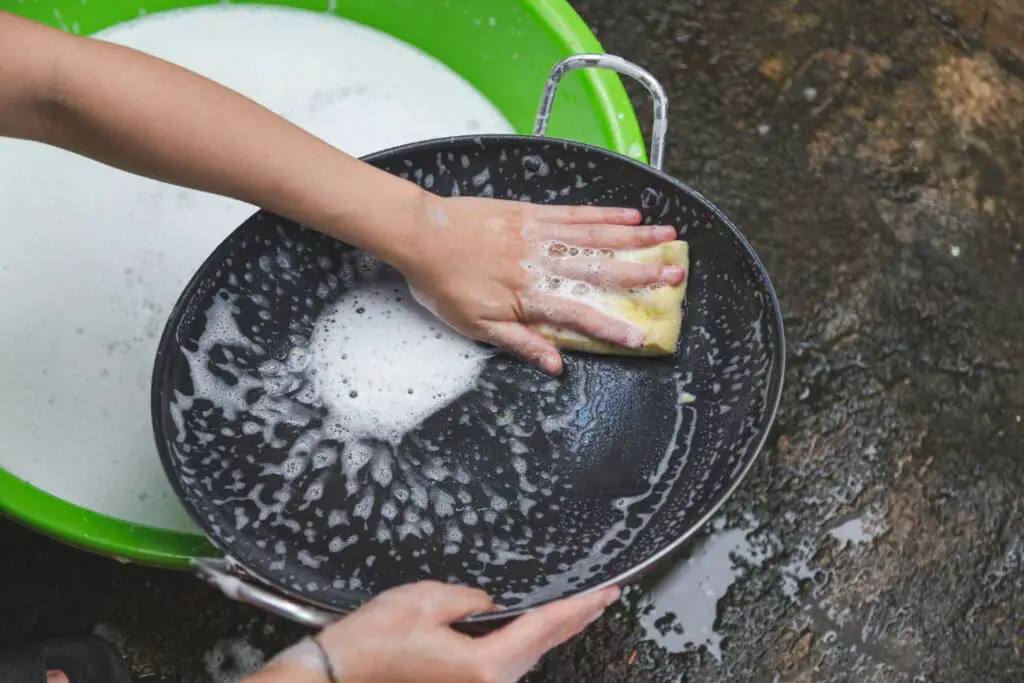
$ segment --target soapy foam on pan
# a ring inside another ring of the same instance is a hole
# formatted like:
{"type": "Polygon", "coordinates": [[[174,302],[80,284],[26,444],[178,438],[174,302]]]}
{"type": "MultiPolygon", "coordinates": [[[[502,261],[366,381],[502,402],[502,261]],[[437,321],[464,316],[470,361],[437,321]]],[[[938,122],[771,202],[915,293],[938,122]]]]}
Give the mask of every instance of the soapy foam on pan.
{"type": "MultiPolygon", "coordinates": [[[[493,566],[543,563],[555,567],[538,586],[529,576],[494,593],[508,607],[530,598],[571,590],[616,556],[649,523],[654,509],[672,487],[654,488],[679,477],[686,454],[675,445],[686,406],[675,404],[673,442],[644,488],[628,498],[581,501],[573,497],[571,482],[562,483],[556,464],[601,421],[600,388],[583,376],[573,392],[558,392],[560,380],[539,377],[524,383],[502,358],[485,365],[486,351],[458,336],[416,304],[402,280],[364,254],[349,251],[338,265],[322,257],[296,259],[280,277],[307,277],[307,268],[326,267],[321,277],[342,290],[318,289],[321,305],[309,305],[292,319],[290,347],[281,348],[242,321],[240,310],[251,302],[267,311],[272,304],[262,295],[218,293],[207,312],[196,350],[184,349],[194,389],[188,396],[177,393],[170,409],[180,431],[176,445],[183,486],[214,494],[213,509],[231,511],[226,519],[214,512],[210,520],[260,539],[264,528],[274,541],[260,545],[277,558],[270,564],[296,591],[316,592],[322,576],[334,589],[363,590],[374,581],[341,557],[352,551],[366,567],[415,560],[423,575],[438,578],[439,557],[461,556],[465,572],[459,579],[493,589],[493,566]],[[258,452],[261,472],[255,484],[242,484],[243,474],[235,469],[258,452]],[[416,427],[440,409],[448,412],[445,422],[425,433],[416,427]],[[322,570],[317,580],[291,578],[296,565],[322,570]],[[219,437],[225,428],[257,438],[244,444],[219,437]],[[307,510],[324,522],[311,525],[304,518],[307,510]],[[592,514],[606,521],[578,527],[592,514]],[[450,406],[464,392],[474,392],[469,400],[450,406]],[[471,443],[457,440],[463,434],[478,434],[471,443]],[[327,578],[340,565],[344,575],[327,578]]],[[[269,265],[286,258],[294,246],[282,245],[257,260],[269,265]]],[[[679,393],[689,377],[666,377],[679,393]]]]}
{"type": "MultiPolygon", "coordinates": [[[[267,524],[284,540],[287,529],[311,542],[291,512],[298,499],[298,511],[325,504],[317,513],[338,536],[328,542],[329,553],[342,552],[368,533],[379,543],[389,545],[412,538],[442,543],[445,556],[469,547],[480,562],[499,563],[529,558],[531,530],[516,529],[517,521],[537,504],[537,497],[551,496],[556,478],[545,472],[531,473],[520,442],[509,441],[509,466],[516,472],[517,489],[498,492],[463,468],[467,453],[448,458],[440,442],[434,444],[419,436],[416,426],[468,390],[479,389],[483,401],[471,401],[460,408],[475,426],[495,427],[494,387],[477,380],[489,353],[453,332],[414,302],[402,280],[364,254],[349,252],[326,280],[345,284],[345,292],[335,297],[327,286],[318,296],[328,303],[319,315],[299,314],[296,320],[310,335],[292,335],[293,347],[271,354],[261,340],[238,322],[244,298],[264,308],[270,305],[266,297],[219,292],[208,309],[196,349],[182,348],[189,365],[192,389],[188,395],[177,391],[169,409],[179,432],[174,448],[181,462],[180,480],[185,487],[214,487],[213,480],[225,476],[235,478],[212,504],[234,511],[234,528],[256,531],[267,524]],[[260,451],[261,480],[253,487],[240,486],[232,466],[251,456],[260,451]],[[274,450],[217,437],[240,431],[274,450]],[[343,483],[344,495],[324,496],[334,481],[343,483]],[[197,473],[206,464],[216,464],[213,476],[197,473]],[[493,535],[483,546],[480,539],[483,532],[493,535]],[[294,436],[280,439],[283,427],[294,436]]],[[[294,560],[316,569],[328,559],[280,540],[273,547],[282,568],[294,560]]],[[[530,433],[511,419],[496,420],[502,432],[521,437],[530,433]]],[[[361,581],[358,572],[346,579],[353,591],[361,581]]],[[[537,391],[551,392],[553,383],[546,381],[537,391]]]]}
{"type": "MultiPolygon", "coordinates": [[[[366,267],[361,280],[318,316],[310,340],[299,339],[283,358],[270,358],[265,348],[244,334],[237,322],[237,299],[230,295],[217,296],[206,314],[206,324],[195,350],[181,349],[189,364],[192,396],[178,394],[170,412],[180,434],[185,432],[183,411],[191,409],[198,398],[213,404],[227,420],[240,421],[242,434],[261,435],[271,447],[282,448],[287,444],[275,436],[280,424],[304,428],[317,413],[323,426],[296,436],[287,460],[275,469],[288,480],[296,478],[310,463],[327,468],[340,459],[342,472],[353,478],[367,465],[373,463],[375,481],[392,480],[391,457],[374,447],[381,441],[394,448],[425,419],[473,388],[489,353],[416,304],[404,282],[394,275],[378,280],[379,268],[371,258],[356,256],[366,267]],[[258,363],[256,373],[244,371],[235,363],[243,353],[258,363]],[[344,457],[317,448],[323,442],[346,444],[344,457]],[[259,398],[250,399],[254,389],[259,398]]],[[[307,499],[321,497],[323,485],[315,483],[306,493],[307,499]]],[[[212,441],[217,434],[208,433],[203,439],[212,441]]]]}
{"type": "MultiPolygon", "coordinates": [[[[0,340],[0,372],[8,398],[0,410],[0,467],[61,499],[116,518],[173,530],[195,530],[166,479],[154,448],[149,415],[150,375],[158,338],[170,309],[190,275],[225,236],[255,211],[253,206],[120,173],[64,151],[22,141],[0,140],[0,309],[10,333],[0,340]]],[[[106,41],[127,45],[194,70],[240,92],[352,154],[360,155],[398,144],[450,135],[512,132],[511,126],[484,97],[440,62],[389,36],[331,15],[283,8],[221,4],[150,15],[96,34],[106,41]]]]}
{"type": "Polygon", "coordinates": [[[397,445],[405,434],[435,412],[473,387],[487,356],[480,347],[458,334],[412,301],[408,288],[401,283],[384,283],[347,293],[339,302],[321,316],[312,338],[312,361],[316,387],[332,415],[327,431],[334,438],[341,440],[371,438],[397,445]]]}

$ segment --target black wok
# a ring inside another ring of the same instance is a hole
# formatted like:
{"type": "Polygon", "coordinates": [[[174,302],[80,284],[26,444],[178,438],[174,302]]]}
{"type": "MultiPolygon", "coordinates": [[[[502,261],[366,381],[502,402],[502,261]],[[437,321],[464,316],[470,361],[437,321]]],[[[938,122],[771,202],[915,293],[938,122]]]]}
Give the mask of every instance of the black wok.
{"type": "Polygon", "coordinates": [[[322,625],[396,584],[428,578],[484,587],[507,612],[473,618],[484,622],[508,618],[552,600],[614,584],[627,584],[680,545],[714,514],[747,474],[766,437],[780,397],[784,360],[783,328],[778,302],[762,264],[737,228],[699,193],[660,170],[667,108],[664,93],[650,74],[614,56],[581,54],[556,65],[545,92],[534,136],[500,135],[431,140],[372,154],[364,160],[441,195],[481,195],[551,204],[594,204],[641,208],[645,223],[674,225],[690,244],[691,268],[680,348],[671,358],[637,359],[567,354],[564,376],[554,381],[501,354],[489,359],[476,388],[428,419],[386,454],[396,465],[394,482],[345,475],[335,456],[346,444],[321,441],[318,454],[304,449],[302,439],[321,417],[316,404],[303,404],[301,380],[280,395],[306,413],[306,423],[264,434],[252,407],[260,392],[240,392],[232,410],[193,397],[197,386],[230,365],[236,374],[217,381],[239,384],[308,336],[318,315],[352,285],[353,248],[266,212],[257,213],[222,243],[191,279],[170,317],[155,362],[152,402],[155,437],[164,467],[186,509],[226,559],[196,559],[195,570],[229,595],[310,625],[322,625]],[[569,70],[592,66],[609,68],[641,80],[656,100],[650,165],[588,145],[542,137],[558,80],[569,70]],[[203,369],[189,367],[215,307],[226,305],[241,337],[213,349],[203,369]],[[382,509],[393,495],[403,499],[399,520],[382,509]],[[411,519],[416,534],[384,533],[411,519]],[[298,471],[284,474],[281,464],[299,459],[298,471]],[[558,420],[559,430],[542,429],[543,420],[558,420]]]}

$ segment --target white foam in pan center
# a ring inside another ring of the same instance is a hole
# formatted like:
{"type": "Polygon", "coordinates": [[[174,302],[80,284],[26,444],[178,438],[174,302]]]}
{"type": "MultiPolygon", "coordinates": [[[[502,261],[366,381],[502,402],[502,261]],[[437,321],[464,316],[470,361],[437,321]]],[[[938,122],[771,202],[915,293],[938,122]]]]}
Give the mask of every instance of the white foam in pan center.
{"type": "MultiPolygon", "coordinates": [[[[0,370],[6,397],[0,405],[0,468],[74,504],[129,522],[179,530],[194,530],[167,482],[153,446],[149,412],[149,380],[158,337],[168,313],[187,279],[220,241],[255,210],[249,205],[130,176],[62,151],[20,141],[0,140],[0,309],[6,333],[0,339],[0,370]]],[[[100,33],[99,37],[136,48],[186,66],[239,91],[357,156],[403,142],[475,132],[511,132],[511,126],[485,98],[444,65],[391,37],[330,15],[277,8],[221,4],[151,15],[100,33]]]]}
{"type": "Polygon", "coordinates": [[[431,415],[473,387],[488,355],[473,342],[453,332],[438,319],[412,302],[408,288],[393,283],[379,284],[350,292],[319,318],[312,340],[311,366],[315,372],[315,385],[331,414],[327,431],[337,440],[373,439],[397,445],[405,434],[431,415]]]}

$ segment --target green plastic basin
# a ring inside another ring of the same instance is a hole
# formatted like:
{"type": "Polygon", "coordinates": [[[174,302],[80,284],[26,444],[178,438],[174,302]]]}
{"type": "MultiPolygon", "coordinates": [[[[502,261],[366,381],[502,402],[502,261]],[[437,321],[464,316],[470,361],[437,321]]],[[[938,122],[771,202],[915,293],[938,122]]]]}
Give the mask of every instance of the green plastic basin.
{"type": "MultiPolygon", "coordinates": [[[[316,12],[330,12],[382,31],[407,42],[448,65],[490,99],[519,133],[530,134],[542,90],[552,65],[573,53],[602,51],[600,44],[565,0],[349,0],[269,2],[258,3],[285,5],[316,12]]],[[[76,546],[124,560],[183,569],[191,558],[215,554],[203,536],[152,528],[105,516],[56,498],[0,469],[0,508],[10,516],[42,532],[76,546]]],[[[566,75],[559,89],[547,135],[589,143],[645,160],[643,139],[632,108],[617,74],[589,69],[566,75]]],[[[145,14],[213,3],[197,0],[0,0],[0,8],[74,33],[89,34],[145,14]]]]}

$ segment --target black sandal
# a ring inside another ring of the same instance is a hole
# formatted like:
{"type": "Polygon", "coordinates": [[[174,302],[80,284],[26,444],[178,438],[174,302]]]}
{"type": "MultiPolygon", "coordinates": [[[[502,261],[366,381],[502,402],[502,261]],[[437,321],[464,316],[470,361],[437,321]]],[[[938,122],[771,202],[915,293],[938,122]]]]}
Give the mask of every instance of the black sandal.
{"type": "Polygon", "coordinates": [[[107,642],[98,638],[88,637],[53,641],[0,652],[0,683],[45,683],[47,671],[62,671],[71,683],[130,683],[130,677],[122,657],[107,642]]]}

